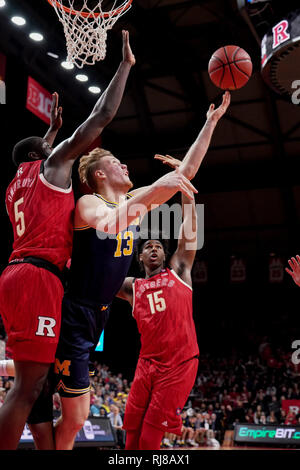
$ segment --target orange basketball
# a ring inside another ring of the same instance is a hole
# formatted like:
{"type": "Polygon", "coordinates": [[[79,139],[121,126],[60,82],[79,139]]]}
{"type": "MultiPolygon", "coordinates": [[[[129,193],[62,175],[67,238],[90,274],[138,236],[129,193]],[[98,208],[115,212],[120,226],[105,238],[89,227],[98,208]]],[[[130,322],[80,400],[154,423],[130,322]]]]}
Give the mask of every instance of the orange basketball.
{"type": "Polygon", "coordinates": [[[218,87],[224,90],[236,90],[244,86],[248,81],[251,76],[253,67],[251,59],[248,53],[243,49],[238,46],[232,45],[227,45],[216,50],[209,61],[208,70],[209,75],[213,83],[218,87]]]}

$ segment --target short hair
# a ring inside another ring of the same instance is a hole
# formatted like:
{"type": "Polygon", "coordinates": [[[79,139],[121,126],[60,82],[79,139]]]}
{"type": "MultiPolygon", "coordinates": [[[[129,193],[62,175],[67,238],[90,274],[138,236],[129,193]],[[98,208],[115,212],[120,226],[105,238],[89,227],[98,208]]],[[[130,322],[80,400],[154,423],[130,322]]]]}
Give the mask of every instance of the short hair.
{"type": "Polygon", "coordinates": [[[94,179],[94,172],[97,168],[100,159],[106,156],[113,156],[111,152],[102,148],[97,147],[87,154],[81,157],[78,170],[81,183],[87,184],[92,190],[96,190],[94,179]]]}
{"type": "Polygon", "coordinates": [[[12,159],[14,164],[18,167],[21,163],[31,161],[33,160],[27,155],[31,152],[36,152],[41,153],[41,141],[43,140],[41,137],[33,136],[24,139],[18,142],[14,147],[12,153],[12,159]]]}
{"type": "Polygon", "coordinates": [[[139,256],[141,253],[143,249],[144,244],[149,240],[156,240],[160,242],[162,244],[164,251],[166,259],[166,261],[169,255],[169,241],[164,235],[162,231],[154,229],[150,229],[147,233],[143,232],[140,232],[140,236],[136,245],[136,258],[138,263],[141,270],[142,271],[144,271],[143,263],[140,261],[139,256]]]}

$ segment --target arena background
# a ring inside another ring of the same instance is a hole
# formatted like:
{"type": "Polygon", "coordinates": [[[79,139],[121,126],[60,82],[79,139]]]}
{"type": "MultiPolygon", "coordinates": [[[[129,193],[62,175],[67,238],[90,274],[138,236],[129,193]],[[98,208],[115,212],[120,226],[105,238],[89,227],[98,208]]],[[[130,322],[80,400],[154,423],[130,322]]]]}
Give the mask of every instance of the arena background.
{"type": "MultiPolygon", "coordinates": [[[[274,349],[280,347],[290,352],[292,342],[299,337],[298,318],[298,289],[287,274],[281,275],[288,258],[300,252],[299,221],[300,204],[299,107],[274,92],[263,81],[260,70],[260,48],[256,36],[242,16],[235,0],[210,1],[178,0],[134,0],[132,9],[122,17],[109,33],[107,57],[104,61],[83,70],[90,78],[89,83],[98,85],[104,91],[121,59],[121,29],[129,29],[131,45],[138,61],[131,73],[125,95],[117,116],[102,135],[102,145],[128,164],[135,186],[149,184],[167,170],[152,159],[155,153],[166,153],[182,158],[202,127],[209,104],[219,105],[222,92],[210,82],[207,71],[208,62],[215,49],[228,44],[237,44],[249,53],[253,61],[253,74],[246,87],[232,93],[232,103],[228,112],[219,123],[201,170],[193,182],[198,189],[197,202],[205,205],[205,246],[197,253],[197,259],[206,263],[207,281],[194,284],[194,315],[201,354],[208,352],[216,357],[236,351],[238,355],[257,353],[260,344],[268,338],[274,349]],[[278,282],[270,282],[270,258],[282,261],[278,282]],[[243,260],[241,277],[235,283],[229,274],[234,258],[243,260]]],[[[1,265],[5,266],[11,250],[12,234],[4,204],[5,190],[14,173],[11,157],[12,146],[19,140],[31,135],[44,135],[48,126],[26,108],[27,79],[32,77],[50,92],[58,91],[63,109],[63,126],[55,143],[69,136],[88,115],[97,99],[84,84],[75,80],[75,71],[66,71],[59,64],[65,57],[65,42],[62,29],[53,10],[45,0],[6,0],[7,6],[0,10],[0,52],[6,56],[6,104],[0,107],[1,131],[1,224],[2,240],[0,256],[1,265]],[[10,12],[24,16],[29,20],[25,27],[16,27],[10,20],[10,12]],[[33,28],[45,36],[43,43],[35,43],[27,37],[33,28]],[[49,51],[59,55],[59,60],[46,55],[49,51]]],[[[104,352],[95,354],[99,361],[108,364],[112,371],[132,378],[138,354],[139,338],[130,308],[123,301],[115,300],[105,333],[104,352]]],[[[297,2],[284,2],[279,6],[274,3],[271,22],[297,7],[297,2]]],[[[260,27],[271,18],[267,9],[259,17],[256,33],[261,34],[260,27]]],[[[74,185],[77,197],[79,193],[76,168],[74,168],[74,185]]],[[[134,263],[130,272],[137,274],[137,267],[134,263]]]]}

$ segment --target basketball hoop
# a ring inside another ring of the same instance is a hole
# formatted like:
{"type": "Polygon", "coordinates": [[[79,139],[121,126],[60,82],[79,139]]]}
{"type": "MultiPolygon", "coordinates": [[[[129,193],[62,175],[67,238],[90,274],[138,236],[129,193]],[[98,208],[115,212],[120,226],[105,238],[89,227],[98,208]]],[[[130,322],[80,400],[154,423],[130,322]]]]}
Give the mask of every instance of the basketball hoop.
{"type": "Polygon", "coordinates": [[[73,8],[75,0],[47,0],[54,9],[59,19],[63,26],[66,39],[67,55],[67,61],[72,63],[81,69],[84,65],[94,65],[96,62],[104,59],[106,55],[106,49],[107,31],[111,29],[120,17],[130,9],[133,0],[125,0],[121,5],[117,6],[117,0],[112,1],[113,4],[110,11],[103,11],[102,6],[103,0],[98,0],[94,2],[94,8],[88,7],[88,0],[81,0],[82,5],[80,9],[73,8]]]}

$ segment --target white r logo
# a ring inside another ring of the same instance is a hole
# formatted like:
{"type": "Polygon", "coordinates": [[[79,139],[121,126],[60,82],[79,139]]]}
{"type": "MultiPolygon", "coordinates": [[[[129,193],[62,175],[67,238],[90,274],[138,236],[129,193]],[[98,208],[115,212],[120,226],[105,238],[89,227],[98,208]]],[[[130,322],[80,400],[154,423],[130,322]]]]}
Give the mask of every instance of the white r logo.
{"type": "Polygon", "coordinates": [[[55,337],[55,334],[53,330],[56,324],[56,320],[50,317],[44,317],[40,316],[38,317],[39,321],[38,328],[36,334],[38,336],[45,336],[45,329],[47,330],[46,335],[46,336],[51,337],[55,337]]]}

